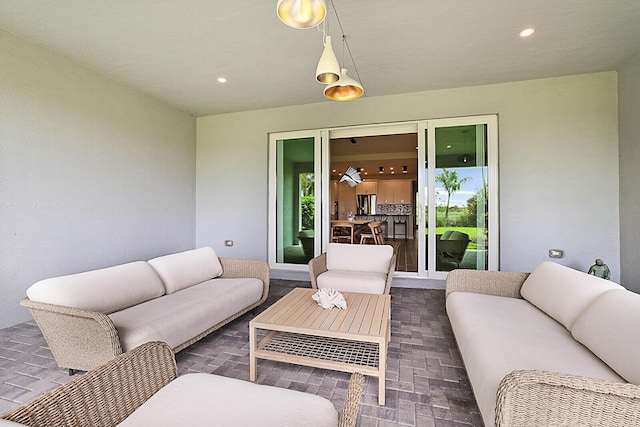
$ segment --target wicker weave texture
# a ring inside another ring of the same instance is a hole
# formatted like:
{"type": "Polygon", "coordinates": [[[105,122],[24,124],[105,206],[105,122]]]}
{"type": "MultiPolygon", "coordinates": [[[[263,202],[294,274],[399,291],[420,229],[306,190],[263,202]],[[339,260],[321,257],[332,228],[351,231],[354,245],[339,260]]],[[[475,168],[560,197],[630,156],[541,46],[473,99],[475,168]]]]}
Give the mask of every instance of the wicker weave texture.
{"type": "MultiPolygon", "coordinates": [[[[110,318],[106,314],[49,304],[39,303],[26,298],[21,301],[21,305],[29,308],[49,346],[59,367],[86,371],[97,367],[123,352],[116,328],[110,318]]],[[[223,269],[222,278],[257,278],[263,282],[263,292],[259,301],[224,320],[212,326],[204,332],[177,346],[174,351],[179,351],[185,348],[235,319],[265,302],[269,293],[270,270],[268,265],[265,261],[231,258],[219,258],[223,269]]]]}
{"type": "Polygon", "coordinates": [[[516,298],[521,298],[520,294],[520,290],[529,273],[515,272],[489,271],[467,270],[459,269],[451,271],[447,276],[446,283],[446,296],[455,291],[479,293],[483,294],[516,298]]]}
{"type": "Polygon", "coordinates": [[[351,377],[344,403],[339,419],[338,427],[353,427],[356,425],[360,400],[361,398],[365,382],[365,376],[358,372],[354,372],[351,377]]]}
{"type": "Polygon", "coordinates": [[[498,427],[542,426],[557,427],[607,427],[640,426],[640,386],[626,383],[620,383],[551,372],[528,370],[524,371],[515,371],[505,376],[498,389],[495,424],[498,427]]]}
{"type": "Polygon", "coordinates": [[[55,427],[105,427],[116,426],[160,389],[177,377],[177,369],[172,350],[165,343],[151,342],[119,356],[110,362],[63,385],[6,415],[2,418],[34,427],[57,426],[55,427]]]}

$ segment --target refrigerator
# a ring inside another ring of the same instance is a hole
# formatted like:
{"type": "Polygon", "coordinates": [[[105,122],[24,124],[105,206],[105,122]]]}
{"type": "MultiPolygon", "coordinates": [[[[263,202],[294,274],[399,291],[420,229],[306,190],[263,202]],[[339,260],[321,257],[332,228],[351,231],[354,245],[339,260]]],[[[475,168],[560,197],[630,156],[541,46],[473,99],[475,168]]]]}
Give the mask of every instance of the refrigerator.
{"type": "Polygon", "coordinates": [[[376,194],[361,194],[357,196],[357,211],[358,215],[376,215],[376,194]]]}

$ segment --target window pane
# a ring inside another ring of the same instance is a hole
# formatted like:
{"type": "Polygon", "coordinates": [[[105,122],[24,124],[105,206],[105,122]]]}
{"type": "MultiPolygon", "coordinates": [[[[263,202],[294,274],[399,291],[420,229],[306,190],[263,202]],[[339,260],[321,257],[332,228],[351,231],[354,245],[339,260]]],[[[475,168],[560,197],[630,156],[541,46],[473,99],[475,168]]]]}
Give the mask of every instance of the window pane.
{"type": "Polygon", "coordinates": [[[486,124],[436,128],[436,160],[435,180],[436,190],[436,271],[450,271],[457,268],[484,270],[488,269],[487,244],[487,226],[488,214],[487,193],[486,124]]]}
{"type": "Polygon", "coordinates": [[[306,264],[313,256],[314,229],[313,231],[314,206],[315,202],[314,197],[315,178],[314,171],[314,138],[279,140],[277,146],[277,183],[278,191],[276,203],[278,216],[277,221],[277,263],[306,264]]]}

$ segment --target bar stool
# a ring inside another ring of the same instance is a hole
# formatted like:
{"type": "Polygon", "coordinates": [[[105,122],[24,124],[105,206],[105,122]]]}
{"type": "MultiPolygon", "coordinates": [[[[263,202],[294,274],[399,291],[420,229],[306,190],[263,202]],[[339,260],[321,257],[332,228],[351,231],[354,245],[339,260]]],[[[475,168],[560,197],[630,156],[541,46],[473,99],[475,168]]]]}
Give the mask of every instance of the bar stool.
{"type": "Polygon", "coordinates": [[[404,239],[408,239],[408,216],[406,215],[397,215],[399,216],[394,215],[393,218],[393,237],[395,240],[396,232],[396,225],[402,225],[404,229],[404,239]]]}

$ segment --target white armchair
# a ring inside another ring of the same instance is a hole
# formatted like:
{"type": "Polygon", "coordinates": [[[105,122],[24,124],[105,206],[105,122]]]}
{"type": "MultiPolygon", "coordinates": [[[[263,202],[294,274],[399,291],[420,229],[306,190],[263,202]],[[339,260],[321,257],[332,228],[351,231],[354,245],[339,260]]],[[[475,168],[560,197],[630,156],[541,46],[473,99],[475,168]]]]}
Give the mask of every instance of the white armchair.
{"type": "Polygon", "coordinates": [[[392,246],[388,245],[369,245],[330,243],[325,254],[320,255],[309,262],[309,269],[312,288],[332,288],[339,291],[384,294],[389,294],[396,262],[396,255],[392,246]]]}

